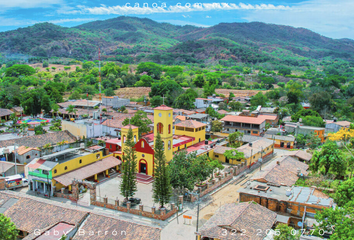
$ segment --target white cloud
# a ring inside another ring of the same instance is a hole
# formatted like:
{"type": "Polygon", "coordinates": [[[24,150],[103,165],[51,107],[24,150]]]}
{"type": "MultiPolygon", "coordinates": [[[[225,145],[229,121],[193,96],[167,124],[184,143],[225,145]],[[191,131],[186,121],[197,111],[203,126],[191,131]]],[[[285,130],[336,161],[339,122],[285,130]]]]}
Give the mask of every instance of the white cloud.
{"type": "Polygon", "coordinates": [[[63,4],[63,1],[61,0],[0,0],[0,9],[9,8],[38,8],[36,7],[44,8],[52,6],[58,4],[63,4]]]}
{"type": "Polygon", "coordinates": [[[57,24],[69,22],[85,22],[94,21],[98,19],[92,18],[78,18],[74,19],[60,19],[47,21],[54,24],[57,24]]]}
{"type": "Polygon", "coordinates": [[[206,18],[212,18],[212,17],[207,15],[206,18]]]}
{"type": "Polygon", "coordinates": [[[48,23],[58,24],[70,22],[85,22],[98,20],[94,18],[84,18],[66,19],[58,19],[45,21],[29,20],[23,20],[12,18],[8,18],[0,17],[0,25],[3,26],[26,26],[35,24],[39,23],[50,22],[48,23]]]}
{"type": "Polygon", "coordinates": [[[148,5],[136,5],[128,3],[124,5],[110,6],[102,5],[98,7],[77,6],[78,8],[77,10],[67,11],[66,14],[70,13],[75,14],[79,13],[86,14],[104,15],[113,14],[123,15],[130,14],[135,14],[139,15],[157,13],[180,13],[200,11],[225,10],[275,10],[273,9],[282,10],[287,10],[291,8],[289,6],[268,4],[254,4],[256,5],[242,3],[238,4],[230,3],[197,3],[188,5],[188,4],[183,5],[179,4],[166,6],[167,5],[154,5],[156,6],[148,5]]]}
{"type": "Polygon", "coordinates": [[[251,11],[246,13],[246,17],[243,18],[248,21],[258,21],[277,24],[287,25],[306,28],[326,36],[334,38],[350,38],[354,39],[354,19],[353,15],[354,5],[354,0],[339,0],[335,1],[331,0],[309,0],[297,4],[291,7],[290,10],[285,12],[274,9],[269,11],[251,11]]]}

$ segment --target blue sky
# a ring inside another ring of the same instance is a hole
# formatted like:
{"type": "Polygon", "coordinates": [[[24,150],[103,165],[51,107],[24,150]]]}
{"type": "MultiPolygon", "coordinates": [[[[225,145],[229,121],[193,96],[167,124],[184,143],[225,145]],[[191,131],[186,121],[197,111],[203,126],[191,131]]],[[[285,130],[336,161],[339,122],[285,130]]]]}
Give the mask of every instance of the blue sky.
{"type": "Polygon", "coordinates": [[[280,1],[270,0],[256,0],[225,2],[227,1],[213,1],[209,0],[201,1],[141,0],[128,1],[116,0],[0,0],[0,32],[28,26],[41,22],[51,22],[63,26],[69,27],[96,20],[102,20],[124,15],[128,16],[145,17],[161,22],[167,22],[179,25],[187,24],[206,27],[223,22],[251,22],[256,21],[307,28],[328,37],[335,38],[349,38],[354,39],[354,0],[284,0],[280,1]]]}

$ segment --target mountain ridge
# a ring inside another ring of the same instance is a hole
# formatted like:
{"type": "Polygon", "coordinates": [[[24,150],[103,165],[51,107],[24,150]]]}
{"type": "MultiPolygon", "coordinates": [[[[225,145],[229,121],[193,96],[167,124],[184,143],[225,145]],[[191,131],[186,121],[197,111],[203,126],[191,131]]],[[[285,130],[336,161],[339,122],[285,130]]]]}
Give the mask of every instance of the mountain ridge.
{"type": "Polygon", "coordinates": [[[4,32],[0,32],[0,51],[3,55],[22,54],[38,57],[66,57],[84,60],[91,60],[97,58],[97,48],[100,47],[104,55],[131,62],[148,61],[157,61],[168,65],[172,58],[180,59],[178,63],[201,63],[224,60],[229,62],[238,61],[247,62],[246,51],[251,57],[252,61],[258,62],[267,60],[278,61],[280,57],[294,63],[299,60],[318,59],[324,59],[328,57],[354,61],[354,39],[334,39],[326,37],[305,28],[297,28],[289,26],[264,23],[260,22],[240,23],[222,23],[206,28],[197,27],[189,25],[181,26],[165,23],[160,23],[147,18],[141,18],[121,16],[116,18],[95,21],[68,28],[49,23],[41,23],[28,27],[4,32]],[[199,50],[195,49],[193,45],[199,45],[199,50]],[[162,56],[158,59],[158,54],[162,56]]]}

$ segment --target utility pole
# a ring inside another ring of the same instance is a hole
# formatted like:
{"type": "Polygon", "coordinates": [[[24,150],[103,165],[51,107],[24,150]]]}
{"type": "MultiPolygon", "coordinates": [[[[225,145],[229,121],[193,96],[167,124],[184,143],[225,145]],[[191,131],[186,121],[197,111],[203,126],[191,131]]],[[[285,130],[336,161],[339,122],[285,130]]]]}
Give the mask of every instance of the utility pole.
{"type": "Polygon", "coordinates": [[[197,209],[197,218],[196,227],[196,231],[197,235],[196,236],[196,240],[198,240],[198,235],[199,219],[199,211],[200,207],[199,209],[200,205],[199,206],[200,202],[200,193],[201,189],[199,187],[198,192],[198,197],[197,204],[198,202],[197,209]]]}
{"type": "Polygon", "coordinates": [[[14,154],[15,168],[15,174],[17,175],[18,174],[17,167],[16,153],[16,149],[17,145],[15,143],[14,148],[14,154]]]}

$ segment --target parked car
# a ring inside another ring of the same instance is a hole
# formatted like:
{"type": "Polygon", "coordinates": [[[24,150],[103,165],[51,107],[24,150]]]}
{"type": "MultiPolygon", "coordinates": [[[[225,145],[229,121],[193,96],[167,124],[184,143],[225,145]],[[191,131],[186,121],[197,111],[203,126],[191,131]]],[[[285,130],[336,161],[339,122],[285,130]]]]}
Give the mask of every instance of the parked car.
{"type": "MultiPolygon", "coordinates": [[[[140,204],[141,200],[140,198],[129,198],[128,202],[129,200],[131,202],[131,206],[133,206],[139,204],[140,204]]],[[[123,204],[123,206],[126,206],[127,201],[124,201],[123,204]]]]}

